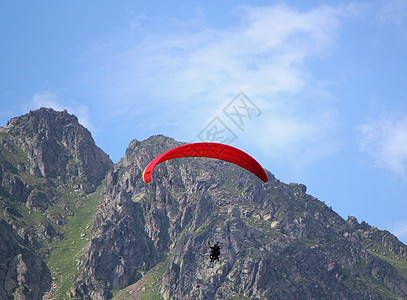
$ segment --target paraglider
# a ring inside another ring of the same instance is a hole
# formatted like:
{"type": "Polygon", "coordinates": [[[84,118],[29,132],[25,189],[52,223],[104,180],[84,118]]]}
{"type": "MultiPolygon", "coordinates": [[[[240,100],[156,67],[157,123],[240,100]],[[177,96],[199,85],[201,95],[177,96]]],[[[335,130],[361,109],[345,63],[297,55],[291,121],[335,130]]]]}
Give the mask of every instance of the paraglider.
{"type": "MultiPolygon", "coordinates": [[[[186,157],[201,157],[212,158],[226,161],[237,165],[251,172],[264,182],[268,182],[268,178],[266,172],[256,160],[248,154],[234,147],[224,144],[208,142],[203,142],[199,143],[195,143],[185,144],[171,149],[155,157],[146,167],[142,175],[143,181],[146,183],[150,182],[154,168],[159,164],[168,160],[186,157]]],[[[208,244],[211,250],[210,257],[210,262],[219,261],[220,251],[219,243],[215,243],[212,247],[208,240],[208,244]]]]}
{"type": "Polygon", "coordinates": [[[210,262],[214,262],[216,259],[219,262],[220,249],[219,244],[217,241],[212,247],[210,243],[208,240],[208,245],[210,249],[211,254],[210,255],[210,262]]]}
{"type": "Polygon", "coordinates": [[[179,146],[171,149],[154,158],[147,166],[144,171],[142,177],[144,182],[147,183],[151,180],[152,173],[156,165],[168,160],[176,158],[189,157],[204,157],[218,159],[230,162],[242,167],[251,172],[264,182],[269,181],[265,171],[255,159],[246,153],[234,147],[224,144],[208,142],[202,142],[200,143],[192,143],[179,146]]]}

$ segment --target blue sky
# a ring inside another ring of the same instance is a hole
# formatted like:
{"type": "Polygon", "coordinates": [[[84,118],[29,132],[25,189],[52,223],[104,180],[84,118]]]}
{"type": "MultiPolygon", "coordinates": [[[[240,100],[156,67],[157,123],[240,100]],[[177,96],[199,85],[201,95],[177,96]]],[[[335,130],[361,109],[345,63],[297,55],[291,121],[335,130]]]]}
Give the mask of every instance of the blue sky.
{"type": "Polygon", "coordinates": [[[407,205],[405,189],[407,180],[407,58],[407,1],[277,1],[201,1],[144,1],[1,1],[0,6],[0,37],[2,42],[0,64],[0,125],[5,126],[7,120],[43,106],[70,112],[78,116],[81,123],[90,130],[97,144],[117,163],[132,139],[142,140],[152,135],[163,134],[185,142],[199,141],[208,128],[217,129],[230,137],[229,143],[250,153],[279,179],[285,182],[299,182],[307,185],[309,193],[323,201],[345,218],[350,215],[393,233],[403,242],[407,242],[407,205]]]}

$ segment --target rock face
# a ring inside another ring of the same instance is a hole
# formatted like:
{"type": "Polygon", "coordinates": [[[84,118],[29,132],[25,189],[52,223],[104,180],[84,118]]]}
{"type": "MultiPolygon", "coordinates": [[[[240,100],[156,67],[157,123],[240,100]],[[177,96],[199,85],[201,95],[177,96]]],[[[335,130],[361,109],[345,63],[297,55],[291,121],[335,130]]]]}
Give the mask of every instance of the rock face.
{"type": "Polygon", "coordinates": [[[388,232],[380,231],[351,217],[346,221],[316,198],[306,194],[306,186],[299,184],[283,184],[268,172],[269,182],[264,184],[245,170],[221,161],[191,158],[168,161],[157,167],[149,184],[145,184],[140,180],[143,169],[153,157],[180,143],[162,136],[154,136],[142,142],[133,141],[127,150],[125,158],[107,175],[105,182],[105,200],[94,218],[93,238],[82,263],[82,278],[91,278],[87,283],[84,279],[73,292],[72,297],[83,296],[85,291],[94,298],[105,299],[109,289],[121,289],[138,280],[143,273],[166,257],[166,266],[154,285],[145,286],[146,293],[153,293],[165,299],[219,299],[232,297],[258,299],[297,299],[301,298],[368,299],[407,298],[406,274],[403,270],[407,265],[407,248],[388,232]],[[207,240],[213,242],[218,241],[221,246],[220,263],[209,264],[207,240]],[[103,293],[95,294],[104,287],[103,293]],[[125,250],[127,245],[133,249],[125,250]]]}
{"type": "Polygon", "coordinates": [[[52,246],[60,243],[64,238],[64,225],[68,217],[74,215],[76,208],[85,202],[78,197],[94,191],[113,164],[107,155],[96,146],[89,132],[79,124],[76,117],[65,112],[59,112],[43,108],[20,117],[10,120],[5,128],[0,128],[0,264],[0,299],[40,299],[51,287],[51,272],[44,262],[44,258],[49,258],[52,246]]]}
{"type": "Polygon", "coordinates": [[[9,224],[0,218],[0,232],[1,236],[0,243],[0,283],[0,299],[9,299],[11,295],[16,299],[39,299],[43,292],[49,289],[51,280],[50,273],[45,264],[39,256],[26,249],[28,245],[23,242],[17,233],[9,224]]]}
{"type": "MultiPolygon", "coordinates": [[[[27,156],[27,160],[19,163],[19,169],[28,170],[30,174],[39,177],[63,178],[64,180],[81,179],[71,183],[77,185],[83,190],[88,193],[94,191],[99,180],[106,170],[112,163],[106,154],[96,146],[89,131],[79,124],[78,120],[75,116],[68,114],[66,110],[62,112],[56,112],[51,109],[41,108],[26,115],[12,119],[7,124],[3,131],[8,134],[10,138],[27,156]]],[[[11,146],[10,151],[14,153],[16,150],[11,146]]],[[[11,144],[2,142],[5,147],[11,144]]]]}
{"type": "Polygon", "coordinates": [[[132,140],[123,159],[115,165],[95,144],[90,134],[71,114],[41,109],[10,121],[0,131],[0,298],[33,299],[110,299],[114,290],[118,299],[147,296],[160,299],[407,299],[407,247],[390,234],[351,217],[345,220],[319,200],[307,194],[305,185],[281,182],[268,172],[269,182],[264,183],[244,169],[222,161],[199,158],[176,159],[162,163],[155,170],[150,184],[142,183],[142,171],[152,158],[181,143],[163,136],[154,136],[144,141],[132,140]],[[219,242],[221,249],[220,262],[209,263],[208,242],[219,242]]]}

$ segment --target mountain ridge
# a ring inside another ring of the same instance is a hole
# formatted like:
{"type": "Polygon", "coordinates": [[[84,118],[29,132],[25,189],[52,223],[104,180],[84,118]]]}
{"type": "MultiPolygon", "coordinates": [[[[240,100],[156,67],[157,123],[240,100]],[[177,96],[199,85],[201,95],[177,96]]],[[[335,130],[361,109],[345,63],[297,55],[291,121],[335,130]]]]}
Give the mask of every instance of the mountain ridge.
{"type": "Polygon", "coordinates": [[[0,296],[25,299],[53,298],[100,299],[135,297],[142,299],[152,295],[164,299],[291,299],[301,297],[343,299],[401,299],[407,296],[407,247],[391,234],[350,217],[345,220],[319,200],[307,194],[305,185],[281,182],[268,170],[269,183],[264,184],[247,171],[226,162],[199,158],[174,159],[156,166],[151,183],[145,185],[140,176],[150,160],[165,151],[182,143],[161,135],[153,136],[143,141],[132,140],[126,150],[125,157],[115,164],[95,144],[90,133],[70,114],[43,108],[10,120],[0,131],[0,215],[3,241],[8,240],[17,254],[0,255],[0,262],[4,267],[0,271],[0,296]],[[207,240],[221,243],[221,261],[211,267],[208,260],[207,240]],[[45,284],[40,284],[31,278],[35,268],[41,269],[45,284]]]}

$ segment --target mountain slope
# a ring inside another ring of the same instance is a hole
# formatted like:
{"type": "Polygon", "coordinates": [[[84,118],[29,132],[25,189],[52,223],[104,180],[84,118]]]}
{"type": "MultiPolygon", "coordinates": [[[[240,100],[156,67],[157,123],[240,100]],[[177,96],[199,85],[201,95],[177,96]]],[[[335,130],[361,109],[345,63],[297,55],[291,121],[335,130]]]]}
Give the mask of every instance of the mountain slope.
{"type": "Polygon", "coordinates": [[[132,140],[123,159],[115,166],[103,151],[96,146],[90,134],[72,115],[43,108],[9,121],[6,127],[0,129],[0,298],[37,299],[127,299],[298,299],[403,299],[407,297],[407,247],[390,234],[350,217],[345,220],[319,200],[307,194],[305,185],[281,182],[268,172],[269,182],[264,183],[244,169],[222,161],[200,158],[175,159],[158,165],[149,184],[142,183],[141,173],[152,158],[181,143],[165,136],[155,136],[143,141],[132,140]],[[220,263],[210,264],[207,241],[221,243],[220,263]]]}
{"type": "Polygon", "coordinates": [[[48,266],[55,248],[66,240],[67,228],[67,221],[89,202],[89,194],[95,191],[108,170],[113,164],[106,154],[96,146],[89,132],[79,124],[76,117],[65,112],[58,112],[43,108],[10,120],[5,128],[0,128],[0,197],[1,243],[8,250],[0,252],[0,261],[2,268],[0,275],[0,292],[1,298],[36,299],[51,288],[51,279],[58,280],[60,272],[53,272],[48,266]]]}
{"type": "Polygon", "coordinates": [[[103,298],[109,289],[121,289],[136,281],[160,260],[167,258],[162,276],[155,278],[154,291],[146,290],[161,295],[165,299],[198,299],[240,297],[249,297],[261,299],[329,298],[360,299],[402,298],[407,296],[406,272],[407,258],[407,248],[388,232],[380,231],[364,223],[359,224],[352,216],[346,221],[319,200],[306,194],[305,185],[281,183],[269,172],[269,182],[264,184],[247,171],[225,162],[199,158],[190,158],[167,161],[156,168],[151,182],[146,185],[140,180],[143,169],[153,157],[181,143],[162,136],[154,136],[142,142],[133,141],[127,150],[125,158],[108,174],[105,184],[105,202],[96,214],[91,245],[83,261],[83,272],[88,274],[88,288],[98,286],[91,295],[96,298],[103,298]],[[219,241],[222,249],[221,263],[209,266],[207,240],[219,241]]]}

